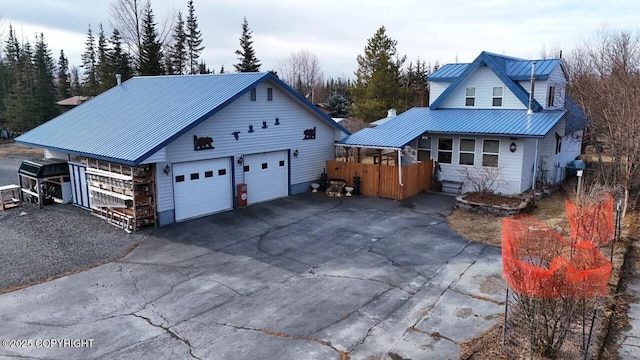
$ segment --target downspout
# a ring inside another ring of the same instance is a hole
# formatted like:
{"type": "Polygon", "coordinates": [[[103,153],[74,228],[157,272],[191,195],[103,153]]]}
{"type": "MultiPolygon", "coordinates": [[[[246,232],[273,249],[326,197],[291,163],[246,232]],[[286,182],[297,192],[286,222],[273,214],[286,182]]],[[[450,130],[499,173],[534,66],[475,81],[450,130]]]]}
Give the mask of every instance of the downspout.
{"type": "Polygon", "coordinates": [[[402,188],[404,186],[402,180],[402,174],[401,155],[401,150],[402,149],[398,148],[398,168],[399,184],[402,188]]]}
{"type": "Polygon", "coordinates": [[[536,139],[536,145],[535,152],[533,173],[532,188],[533,193],[534,197],[534,203],[535,201],[536,181],[537,171],[538,150],[539,148],[539,139],[536,139]]]}

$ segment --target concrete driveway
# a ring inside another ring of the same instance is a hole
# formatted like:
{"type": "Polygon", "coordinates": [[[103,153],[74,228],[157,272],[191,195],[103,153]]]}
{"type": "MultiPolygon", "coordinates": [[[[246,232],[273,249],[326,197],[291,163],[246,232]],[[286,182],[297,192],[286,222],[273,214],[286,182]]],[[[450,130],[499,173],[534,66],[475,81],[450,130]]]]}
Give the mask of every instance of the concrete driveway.
{"type": "Polygon", "coordinates": [[[6,347],[17,343],[2,343],[0,356],[46,359],[363,359],[457,359],[460,354],[458,344],[493,326],[504,309],[505,286],[501,276],[500,249],[465,241],[450,230],[442,216],[449,213],[455,199],[426,193],[403,203],[382,199],[360,198],[331,199],[318,194],[305,194],[156,229],[139,247],[123,259],[76,274],[0,296],[0,339],[25,340],[24,347],[6,347]],[[50,339],[92,339],[91,347],[64,347],[50,339]]]}

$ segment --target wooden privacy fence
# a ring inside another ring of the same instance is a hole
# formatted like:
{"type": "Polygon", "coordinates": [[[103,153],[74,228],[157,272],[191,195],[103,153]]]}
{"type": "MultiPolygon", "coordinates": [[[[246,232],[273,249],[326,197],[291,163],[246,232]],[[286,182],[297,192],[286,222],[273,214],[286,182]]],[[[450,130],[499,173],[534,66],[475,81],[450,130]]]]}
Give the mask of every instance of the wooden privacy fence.
{"type": "Polygon", "coordinates": [[[416,195],[422,192],[430,190],[432,176],[433,162],[430,160],[402,166],[402,180],[403,186],[400,186],[399,181],[398,167],[394,165],[370,164],[328,160],[326,166],[328,179],[342,179],[346,181],[348,186],[353,186],[353,178],[356,174],[361,177],[360,193],[366,196],[387,198],[397,200],[403,200],[416,195]]]}

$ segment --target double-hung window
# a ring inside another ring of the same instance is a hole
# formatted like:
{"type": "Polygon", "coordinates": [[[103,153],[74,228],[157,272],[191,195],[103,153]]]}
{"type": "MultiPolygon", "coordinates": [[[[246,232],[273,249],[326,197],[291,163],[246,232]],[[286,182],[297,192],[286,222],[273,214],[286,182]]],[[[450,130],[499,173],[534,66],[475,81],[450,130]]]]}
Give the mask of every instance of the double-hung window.
{"type": "Polygon", "coordinates": [[[417,160],[420,161],[430,160],[431,156],[431,137],[426,135],[422,135],[418,140],[418,144],[417,148],[418,152],[417,156],[418,156],[417,160]]]}
{"type": "Polygon", "coordinates": [[[459,160],[459,165],[474,165],[475,149],[475,139],[460,139],[459,160]]]}
{"type": "Polygon", "coordinates": [[[499,161],[499,154],[500,142],[497,140],[483,140],[482,155],[482,165],[490,167],[498,167],[499,161]]]}
{"type": "Polygon", "coordinates": [[[465,92],[465,106],[471,107],[475,106],[476,87],[466,87],[465,92]]]}
{"type": "Polygon", "coordinates": [[[438,162],[447,164],[451,164],[452,162],[453,140],[453,138],[438,138],[438,162]]]}
{"type": "Polygon", "coordinates": [[[501,87],[493,87],[493,89],[492,106],[497,107],[501,107],[503,103],[504,88],[500,86],[501,87]]]}

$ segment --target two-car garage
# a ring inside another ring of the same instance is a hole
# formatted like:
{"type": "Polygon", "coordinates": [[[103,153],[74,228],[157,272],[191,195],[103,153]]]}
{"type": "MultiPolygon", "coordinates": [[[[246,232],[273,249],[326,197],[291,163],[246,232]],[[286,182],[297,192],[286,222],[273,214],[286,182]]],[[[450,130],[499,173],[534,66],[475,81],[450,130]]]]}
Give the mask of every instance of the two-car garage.
{"type": "MultiPolygon", "coordinates": [[[[173,184],[175,211],[175,221],[180,221],[230,209],[234,207],[234,176],[231,157],[186,162],[173,164],[173,184]]],[[[247,184],[247,203],[251,204],[288,196],[289,182],[288,151],[271,152],[243,155],[242,160],[241,174],[237,174],[236,179],[247,184]]]]}

